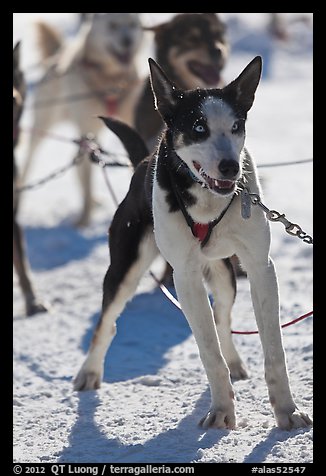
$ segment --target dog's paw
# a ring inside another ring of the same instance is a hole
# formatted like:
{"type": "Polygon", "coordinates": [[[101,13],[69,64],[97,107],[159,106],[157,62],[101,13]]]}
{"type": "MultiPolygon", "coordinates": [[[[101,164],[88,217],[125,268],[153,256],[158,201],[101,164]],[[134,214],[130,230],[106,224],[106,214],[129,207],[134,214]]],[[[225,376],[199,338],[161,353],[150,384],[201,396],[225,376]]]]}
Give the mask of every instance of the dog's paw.
{"type": "Polygon", "coordinates": [[[26,304],[26,315],[28,316],[32,316],[38,313],[41,313],[48,312],[49,309],[46,306],[46,305],[39,301],[34,300],[26,304]]]}
{"type": "Polygon", "coordinates": [[[279,412],[275,414],[277,425],[280,429],[284,430],[288,430],[306,427],[312,426],[312,421],[308,415],[304,413],[299,411],[290,412],[283,412],[279,412]]]}
{"type": "Polygon", "coordinates": [[[241,380],[249,378],[249,375],[242,361],[235,361],[237,362],[232,362],[228,363],[231,378],[233,381],[237,380],[241,380]]]}
{"type": "Polygon", "coordinates": [[[92,370],[88,370],[82,367],[73,382],[73,386],[75,391],[79,391],[94,390],[99,389],[101,384],[102,378],[102,373],[92,370]]]}
{"type": "Polygon", "coordinates": [[[199,423],[199,426],[206,430],[210,428],[223,429],[234,429],[236,425],[236,421],[234,409],[233,404],[228,409],[216,408],[211,408],[206,415],[206,416],[201,419],[199,423]]]}

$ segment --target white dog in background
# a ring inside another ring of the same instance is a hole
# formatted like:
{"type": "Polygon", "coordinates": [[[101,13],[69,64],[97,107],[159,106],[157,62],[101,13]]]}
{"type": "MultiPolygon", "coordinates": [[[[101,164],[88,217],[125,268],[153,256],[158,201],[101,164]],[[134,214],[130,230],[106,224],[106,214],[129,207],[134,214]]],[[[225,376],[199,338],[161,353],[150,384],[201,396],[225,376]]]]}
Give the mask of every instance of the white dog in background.
{"type": "MultiPolygon", "coordinates": [[[[46,71],[35,92],[35,114],[32,134],[22,179],[26,180],[29,168],[37,147],[42,139],[37,130],[48,130],[54,125],[63,121],[70,121],[75,125],[81,136],[90,133],[97,135],[103,124],[96,117],[100,115],[118,117],[130,124],[132,120],[134,106],[140,81],[137,71],[135,58],[143,36],[139,13],[96,13],[87,15],[76,36],[69,43],[56,30],[44,23],[37,23],[38,39],[46,71]],[[65,101],[58,98],[72,98],[65,101]]],[[[83,200],[82,211],[77,225],[83,226],[88,224],[93,203],[91,185],[91,163],[85,156],[78,168],[79,176],[82,186],[83,200]]]]}

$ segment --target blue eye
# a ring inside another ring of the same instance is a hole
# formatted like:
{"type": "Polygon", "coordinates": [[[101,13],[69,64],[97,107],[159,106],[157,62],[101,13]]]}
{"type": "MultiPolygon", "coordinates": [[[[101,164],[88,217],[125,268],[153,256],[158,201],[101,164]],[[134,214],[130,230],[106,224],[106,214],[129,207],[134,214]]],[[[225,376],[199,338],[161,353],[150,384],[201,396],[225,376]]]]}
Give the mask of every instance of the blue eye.
{"type": "Polygon", "coordinates": [[[232,133],[233,133],[240,131],[242,128],[243,130],[244,122],[244,121],[240,119],[236,121],[233,124],[231,129],[232,133]]]}
{"type": "Polygon", "coordinates": [[[192,140],[197,141],[202,141],[206,139],[209,135],[209,130],[204,118],[198,118],[193,124],[192,126],[191,135],[192,140]]]}
{"type": "Polygon", "coordinates": [[[205,131],[205,129],[203,125],[199,124],[198,125],[194,127],[194,130],[198,133],[204,133],[205,131]]]}

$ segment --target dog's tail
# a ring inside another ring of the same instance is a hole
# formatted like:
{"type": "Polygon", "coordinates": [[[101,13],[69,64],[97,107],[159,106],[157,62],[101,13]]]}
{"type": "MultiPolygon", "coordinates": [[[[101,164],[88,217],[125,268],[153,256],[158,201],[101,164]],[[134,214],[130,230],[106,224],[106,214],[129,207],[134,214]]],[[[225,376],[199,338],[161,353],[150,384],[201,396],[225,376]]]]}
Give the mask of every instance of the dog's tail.
{"type": "Polygon", "coordinates": [[[125,148],[128,154],[134,168],[146,157],[150,154],[145,143],[139,134],[132,128],[123,122],[113,118],[109,117],[100,117],[108,128],[118,136],[125,148]]]}
{"type": "Polygon", "coordinates": [[[56,29],[49,25],[43,22],[36,22],[35,26],[37,34],[37,41],[41,54],[43,60],[44,60],[57,53],[61,47],[63,43],[63,39],[60,33],[56,29]]]}

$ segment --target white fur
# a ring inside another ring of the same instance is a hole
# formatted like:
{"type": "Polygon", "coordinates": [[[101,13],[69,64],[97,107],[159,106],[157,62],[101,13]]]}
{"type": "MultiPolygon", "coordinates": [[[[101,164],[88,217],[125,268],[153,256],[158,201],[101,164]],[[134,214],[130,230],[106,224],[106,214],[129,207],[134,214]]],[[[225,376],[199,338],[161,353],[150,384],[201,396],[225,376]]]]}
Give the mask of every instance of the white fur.
{"type": "MultiPolygon", "coordinates": [[[[232,134],[231,130],[236,118],[230,106],[220,99],[210,96],[203,101],[202,109],[202,113],[207,119],[209,130],[215,132],[203,143],[199,142],[184,146],[177,147],[178,156],[184,161],[195,176],[201,179],[200,175],[194,166],[193,161],[198,162],[209,176],[215,179],[222,179],[223,177],[218,169],[219,163],[224,157],[225,147],[227,151],[238,163],[244,145],[245,135],[240,135],[232,134]]],[[[237,178],[242,174],[240,168],[237,178]]]]}

